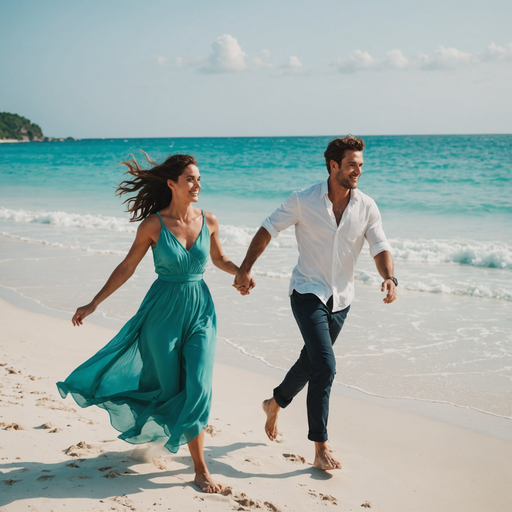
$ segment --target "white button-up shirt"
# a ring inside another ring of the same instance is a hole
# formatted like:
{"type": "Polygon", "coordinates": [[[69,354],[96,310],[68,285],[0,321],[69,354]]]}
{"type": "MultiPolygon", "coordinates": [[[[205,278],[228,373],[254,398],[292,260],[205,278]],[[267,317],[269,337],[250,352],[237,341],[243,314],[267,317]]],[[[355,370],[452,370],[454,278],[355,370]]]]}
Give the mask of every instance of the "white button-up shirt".
{"type": "Polygon", "coordinates": [[[265,219],[262,226],[275,238],[281,231],[294,224],[299,253],[298,263],[293,270],[289,290],[290,296],[294,289],[299,293],[313,293],[325,304],[333,296],[333,312],[340,311],[350,305],[354,297],[354,268],[358,257],[363,247],[365,238],[369,243],[370,252],[373,257],[384,251],[390,251],[391,247],[382,229],[381,216],[375,201],[357,189],[351,190],[351,198],[338,226],[333,210],[333,206],[328,196],[328,182],[324,181],[298,192],[293,192],[281,206],[265,219]]]}

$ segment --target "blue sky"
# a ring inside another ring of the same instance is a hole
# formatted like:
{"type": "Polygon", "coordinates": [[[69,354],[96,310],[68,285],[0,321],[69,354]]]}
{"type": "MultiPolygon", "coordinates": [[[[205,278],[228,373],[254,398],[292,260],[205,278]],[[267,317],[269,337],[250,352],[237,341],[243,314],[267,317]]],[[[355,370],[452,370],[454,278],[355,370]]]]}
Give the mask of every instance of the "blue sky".
{"type": "Polygon", "coordinates": [[[259,136],[361,134],[512,133],[512,1],[373,1],[315,0],[203,1],[117,0],[59,1],[0,0],[0,110],[21,114],[40,124],[46,135],[86,137],[259,136]]]}

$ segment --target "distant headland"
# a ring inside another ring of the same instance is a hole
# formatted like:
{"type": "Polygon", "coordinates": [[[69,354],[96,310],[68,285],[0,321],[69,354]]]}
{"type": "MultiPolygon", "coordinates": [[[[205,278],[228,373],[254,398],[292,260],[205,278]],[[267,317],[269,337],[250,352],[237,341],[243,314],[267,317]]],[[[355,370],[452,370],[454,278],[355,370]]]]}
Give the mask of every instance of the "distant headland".
{"type": "Polygon", "coordinates": [[[15,114],[4,112],[0,112],[0,142],[43,142],[66,141],[71,141],[78,140],[72,137],[60,138],[48,137],[44,136],[41,128],[24,117],[15,114]]]}

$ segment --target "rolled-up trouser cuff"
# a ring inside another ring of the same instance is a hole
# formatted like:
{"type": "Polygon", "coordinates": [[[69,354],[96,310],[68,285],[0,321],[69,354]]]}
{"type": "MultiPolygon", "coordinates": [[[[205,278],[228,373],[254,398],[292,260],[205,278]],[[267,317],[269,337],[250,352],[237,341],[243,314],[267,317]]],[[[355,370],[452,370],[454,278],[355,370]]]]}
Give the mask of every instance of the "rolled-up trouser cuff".
{"type": "Polygon", "coordinates": [[[292,399],[287,400],[283,398],[279,391],[278,387],[273,390],[273,396],[277,404],[282,408],[286,408],[292,401],[292,399]]]}
{"type": "Polygon", "coordinates": [[[328,436],[327,433],[321,434],[316,434],[308,433],[308,439],[315,442],[325,442],[328,440],[328,436]]]}

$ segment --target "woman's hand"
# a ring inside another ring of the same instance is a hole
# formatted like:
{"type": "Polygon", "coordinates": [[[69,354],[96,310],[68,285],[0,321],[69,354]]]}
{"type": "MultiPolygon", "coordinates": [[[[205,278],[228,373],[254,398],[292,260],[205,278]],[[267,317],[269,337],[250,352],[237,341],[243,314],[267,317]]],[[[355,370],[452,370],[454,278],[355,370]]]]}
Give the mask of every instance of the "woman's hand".
{"type": "Polygon", "coordinates": [[[252,277],[248,273],[245,277],[246,279],[243,284],[239,284],[243,281],[239,277],[240,273],[235,276],[234,283],[232,286],[236,288],[242,295],[248,295],[252,289],[256,286],[255,282],[252,277]]]}
{"type": "Polygon", "coordinates": [[[79,326],[83,324],[83,320],[88,316],[93,313],[96,309],[96,305],[95,305],[91,303],[90,304],[78,308],[75,313],[72,319],[72,322],[74,326],[79,326]]]}

